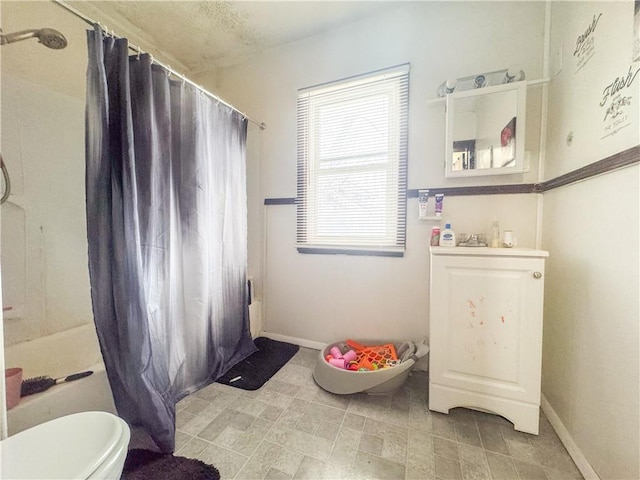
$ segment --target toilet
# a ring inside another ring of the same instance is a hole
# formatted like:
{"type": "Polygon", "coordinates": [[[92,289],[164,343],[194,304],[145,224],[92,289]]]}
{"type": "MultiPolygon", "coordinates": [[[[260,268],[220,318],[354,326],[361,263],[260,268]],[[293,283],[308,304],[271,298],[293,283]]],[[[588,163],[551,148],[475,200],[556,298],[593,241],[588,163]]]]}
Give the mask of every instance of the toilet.
{"type": "Polygon", "coordinates": [[[113,414],[95,411],[78,413],[58,418],[39,425],[14,435],[0,442],[1,461],[0,468],[0,479],[120,479],[127,453],[130,436],[130,429],[126,422],[113,414]]]}

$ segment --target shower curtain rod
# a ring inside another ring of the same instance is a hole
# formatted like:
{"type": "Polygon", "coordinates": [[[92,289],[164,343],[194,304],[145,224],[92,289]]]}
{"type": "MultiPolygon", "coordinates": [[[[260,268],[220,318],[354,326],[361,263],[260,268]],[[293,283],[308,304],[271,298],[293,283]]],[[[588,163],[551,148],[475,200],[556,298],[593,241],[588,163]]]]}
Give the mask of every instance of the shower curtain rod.
{"type": "MultiPolygon", "coordinates": [[[[168,65],[161,62],[152,56],[152,62],[163,67],[171,74],[179,78],[184,82],[187,83],[196,88],[215,100],[230,108],[241,115],[249,121],[257,125],[262,130],[266,129],[266,124],[255,119],[241,111],[232,105],[226,102],[219,97],[203,88],[203,87],[195,83],[182,74],[176,71],[168,65]]],[[[100,23],[95,21],[62,0],[52,0],[54,3],[68,11],[92,26],[96,24],[103,26],[100,23]]],[[[138,53],[138,54],[145,53],[140,47],[134,45],[129,42],[128,44],[128,48],[138,53]]],[[[109,29],[105,28],[105,32],[109,33],[109,29]]]]}

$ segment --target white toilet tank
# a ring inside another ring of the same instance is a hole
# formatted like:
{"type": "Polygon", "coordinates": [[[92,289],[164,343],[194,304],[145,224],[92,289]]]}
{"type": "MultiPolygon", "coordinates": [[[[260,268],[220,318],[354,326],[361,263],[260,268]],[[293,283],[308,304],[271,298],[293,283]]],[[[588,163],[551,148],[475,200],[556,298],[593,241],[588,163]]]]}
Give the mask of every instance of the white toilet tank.
{"type": "Polygon", "coordinates": [[[127,423],[115,415],[105,412],[84,412],[58,418],[26,430],[10,437],[0,443],[1,462],[0,471],[0,479],[41,479],[45,478],[66,479],[120,479],[130,439],[130,431],[127,423]]]}

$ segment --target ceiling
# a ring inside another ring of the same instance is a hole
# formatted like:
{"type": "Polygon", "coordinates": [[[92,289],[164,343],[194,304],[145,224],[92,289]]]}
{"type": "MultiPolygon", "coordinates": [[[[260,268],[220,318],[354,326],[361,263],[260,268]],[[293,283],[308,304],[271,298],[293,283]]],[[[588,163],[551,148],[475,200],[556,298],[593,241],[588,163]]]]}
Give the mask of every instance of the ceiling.
{"type": "MultiPolygon", "coordinates": [[[[402,0],[358,1],[294,1],[136,0],[120,1],[66,0],[65,3],[119,36],[126,36],[132,44],[138,46],[175,70],[192,78],[207,72],[214,72],[219,68],[239,63],[265,50],[294,42],[356,22],[407,4],[402,0]]],[[[68,39],[68,46],[61,50],[53,50],[39,46],[35,40],[14,43],[0,48],[2,74],[43,85],[62,93],[84,100],[87,55],[86,42],[86,30],[91,28],[87,23],[52,1],[0,0],[0,28],[6,33],[44,27],[58,29],[68,39]]]]}
{"type": "Polygon", "coordinates": [[[165,60],[190,73],[197,73],[237,63],[266,49],[294,42],[377,14],[387,9],[399,6],[401,2],[388,1],[193,1],[69,1],[70,5],[122,35],[126,33],[131,42],[152,53],[150,47],[163,54],[165,60]]]}

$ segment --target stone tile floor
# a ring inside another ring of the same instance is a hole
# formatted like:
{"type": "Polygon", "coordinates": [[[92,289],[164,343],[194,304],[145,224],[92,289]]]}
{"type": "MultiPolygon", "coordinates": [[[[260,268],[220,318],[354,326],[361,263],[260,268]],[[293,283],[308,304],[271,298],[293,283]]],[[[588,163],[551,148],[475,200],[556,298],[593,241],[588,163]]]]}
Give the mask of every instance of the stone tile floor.
{"type": "Polygon", "coordinates": [[[454,409],[447,415],[428,411],[428,375],[415,370],[402,388],[389,395],[332,395],[314,384],[312,371],[318,355],[316,350],[302,349],[271,379],[258,391],[247,391],[215,383],[183,399],[177,406],[176,455],[196,458],[216,466],[224,479],[442,479],[542,480],[578,479],[582,477],[544,415],[540,419],[540,436],[535,436],[515,431],[511,423],[500,417],[461,408],[454,409]]]}

